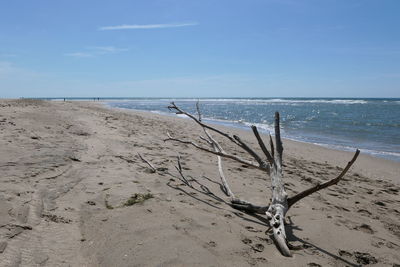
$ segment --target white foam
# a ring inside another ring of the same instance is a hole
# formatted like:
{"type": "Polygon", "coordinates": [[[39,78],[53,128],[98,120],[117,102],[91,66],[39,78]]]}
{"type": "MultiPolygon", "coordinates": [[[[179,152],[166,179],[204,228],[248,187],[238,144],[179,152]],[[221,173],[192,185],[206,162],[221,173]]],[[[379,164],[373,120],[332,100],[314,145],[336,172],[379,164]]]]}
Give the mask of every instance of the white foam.
{"type": "Polygon", "coordinates": [[[255,126],[262,131],[269,133],[275,132],[274,131],[274,126],[269,124],[263,123],[254,123],[244,122],[244,125],[251,127],[253,125],[255,126]]]}
{"type": "MultiPolygon", "coordinates": [[[[239,104],[244,103],[242,104],[250,103],[254,104],[261,103],[259,104],[268,103],[295,104],[308,103],[316,103],[339,104],[365,104],[369,101],[358,99],[296,99],[274,98],[268,99],[246,98],[203,98],[199,99],[193,98],[156,98],[154,99],[136,99],[116,100],[113,101],[122,101],[127,102],[131,101],[138,102],[153,102],[158,101],[175,102],[179,101],[180,102],[194,102],[198,101],[203,102],[231,102],[239,104]]],[[[399,100],[395,102],[400,102],[399,100]]]]}
{"type": "Polygon", "coordinates": [[[188,116],[184,114],[174,114],[178,117],[184,118],[188,118],[188,116]]]}
{"type": "MultiPolygon", "coordinates": [[[[199,101],[204,101],[227,102],[221,105],[230,105],[229,101],[235,103],[247,103],[252,105],[258,102],[262,104],[269,103],[281,103],[290,105],[300,103],[320,103],[343,104],[364,104],[369,102],[365,100],[337,99],[328,100],[324,99],[310,99],[306,100],[300,99],[283,99],[279,98],[269,99],[236,99],[232,98],[220,99],[211,99],[202,99],[199,101]]],[[[242,120],[228,120],[223,117],[217,118],[203,117],[203,120],[212,123],[250,130],[250,125],[255,125],[261,132],[268,133],[274,133],[274,126],[266,121],[263,121],[259,123],[253,123],[242,120]]],[[[397,152],[381,151],[370,149],[360,149],[363,153],[398,161],[400,161],[400,153],[397,152]]],[[[290,130],[285,132],[290,136],[286,136],[283,128],[282,133],[283,137],[303,142],[312,143],[314,142],[305,136],[295,136],[290,130]]],[[[354,151],[355,147],[325,143],[313,143],[322,146],[347,151],[354,151]]],[[[131,101],[137,102],[143,105],[147,103],[155,101],[162,104],[166,101],[172,101],[172,99],[136,99],[131,101]]],[[[183,118],[187,118],[187,116],[182,114],[176,114],[165,109],[167,111],[151,110],[150,112],[164,115],[175,116],[183,118]]],[[[315,119],[315,115],[307,117],[304,121],[292,121],[290,125],[297,124],[303,124],[315,119]]],[[[197,99],[175,99],[178,101],[197,101],[197,99]]],[[[127,105],[123,105],[125,109],[132,109],[127,105]]],[[[285,119],[289,120],[296,118],[289,116],[285,119]]],[[[141,105],[137,105],[136,110],[140,110],[141,105]]],[[[400,104],[400,101],[393,101],[392,103],[400,104]]],[[[332,113],[332,115],[337,116],[337,113],[332,113]]],[[[157,104],[154,108],[154,110],[158,108],[157,104]]],[[[313,138],[316,142],[318,139],[313,138]]],[[[397,123],[394,127],[398,127],[397,123]]],[[[143,111],[150,111],[141,109],[143,111]]]]}
{"type": "MultiPolygon", "coordinates": [[[[384,158],[388,158],[392,160],[400,161],[400,153],[395,152],[381,151],[374,150],[362,148],[359,148],[360,152],[366,154],[367,154],[378,157],[384,158]]],[[[355,147],[339,145],[322,143],[310,142],[309,143],[329,148],[331,148],[344,151],[355,151],[356,149],[355,147]]],[[[297,140],[298,142],[298,139],[294,139],[292,140],[297,140]]],[[[302,141],[306,143],[308,142],[304,141],[302,141]]]]}

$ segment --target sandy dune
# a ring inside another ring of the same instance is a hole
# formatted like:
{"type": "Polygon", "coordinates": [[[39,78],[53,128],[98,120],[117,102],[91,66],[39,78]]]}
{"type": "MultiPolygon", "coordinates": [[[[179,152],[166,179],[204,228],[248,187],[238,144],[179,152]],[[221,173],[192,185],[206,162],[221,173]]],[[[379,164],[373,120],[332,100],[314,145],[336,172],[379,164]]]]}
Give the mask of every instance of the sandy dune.
{"type": "MultiPolygon", "coordinates": [[[[185,145],[164,142],[166,130],[179,137],[197,138],[200,129],[189,120],[134,111],[112,110],[90,102],[49,102],[33,100],[0,100],[0,266],[267,266],[355,266],[371,264],[377,266],[400,266],[400,163],[393,162],[362,155],[340,184],[314,194],[294,206],[289,213],[289,241],[302,248],[294,252],[294,257],[286,258],[280,255],[268,234],[264,219],[233,210],[227,203],[228,199],[220,189],[216,158],[185,145]],[[175,169],[177,153],[182,156],[185,176],[192,180],[192,189],[182,183],[175,169]],[[139,159],[138,152],[159,169],[153,174],[146,164],[139,159]],[[150,199],[139,199],[145,195],[150,199]]],[[[288,193],[293,194],[314,184],[335,177],[352,157],[352,153],[336,151],[307,144],[284,140],[284,174],[288,193]]],[[[233,190],[242,198],[260,204],[267,203],[270,195],[270,182],[264,173],[224,159],[225,170],[233,190]]],[[[256,141],[249,131],[225,129],[240,135],[256,148],[256,141]]],[[[227,142],[221,139],[221,144],[228,149],[235,149],[227,142]]],[[[242,151],[236,151],[237,155],[246,156],[242,151]]]]}

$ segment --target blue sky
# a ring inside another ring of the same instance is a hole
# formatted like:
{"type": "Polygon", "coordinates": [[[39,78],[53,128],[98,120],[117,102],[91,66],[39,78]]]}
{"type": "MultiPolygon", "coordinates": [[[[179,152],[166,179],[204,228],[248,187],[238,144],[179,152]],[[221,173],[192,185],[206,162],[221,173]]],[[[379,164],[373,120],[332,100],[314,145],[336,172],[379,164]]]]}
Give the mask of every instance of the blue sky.
{"type": "Polygon", "coordinates": [[[378,0],[203,0],[147,0],[143,1],[61,0],[14,0],[0,2],[0,97],[56,97],[63,96],[86,97],[90,96],[173,97],[354,97],[400,97],[400,1],[378,0]]]}

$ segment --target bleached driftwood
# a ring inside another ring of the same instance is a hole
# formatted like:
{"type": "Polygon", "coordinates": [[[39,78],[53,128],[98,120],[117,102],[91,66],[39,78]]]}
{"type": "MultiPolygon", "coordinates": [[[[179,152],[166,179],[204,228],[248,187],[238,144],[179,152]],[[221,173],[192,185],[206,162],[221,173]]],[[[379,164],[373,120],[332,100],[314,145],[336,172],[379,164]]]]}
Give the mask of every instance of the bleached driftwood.
{"type": "MultiPolygon", "coordinates": [[[[292,256],[286,236],[285,225],[285,217],[290,207],[303,198],[313,193],[338,183],[356,160],[360,151],[357,149],[352,159],[337,177],[327,182],[316,185],[289,198],[284,187],[282,167],[283,148],[280,131],[280,119],[278,111],[275,114],[275,146],[270,135],[270,150],[267,149],[255,125],[251,127],[265,158],[260,156],[236,135],[231,135],[206,124],[202,122],[201,115],[198,102],[196,106],[198,114],[198,118],[180,108],[173,102],[168,108],[178,114],[184,114],[193,120],[202,127],[206,137],[199,136],[212,148],[205,147],[194,142],[172,137],[168,132],[168,138],[164,141],[173,141],[191,145],[196,148],[203,151],[214,154],[218,157],[218,167],[222,183],[225,189],[225,193],[230,196],[231,206],[236,209],[251,213],[264,214],[267,218],[272,229],[274,238],[279,249],[284,256],[292,256]],[[272,189],[271,204],[266,206],[258,206],[244,200],[236,198],[229,186],[223,171],[221,158],[228,158],[251,167],[259,169],[267,173],[271,179],[272,189]],[[251,155],[255,162],[247,160],[235,155],[225,152],[218,142],[212,136],[210,131],[218,134],[226,138],[251,155]]],[[[180,164],[180,159],[177,163],[180,164]]]]}

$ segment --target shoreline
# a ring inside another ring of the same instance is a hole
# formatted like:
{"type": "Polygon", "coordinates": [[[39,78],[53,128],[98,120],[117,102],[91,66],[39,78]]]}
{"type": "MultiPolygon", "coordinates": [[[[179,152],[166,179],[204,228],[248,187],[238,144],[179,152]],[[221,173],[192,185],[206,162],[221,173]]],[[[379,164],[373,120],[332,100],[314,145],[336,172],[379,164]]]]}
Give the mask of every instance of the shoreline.
{"type": "MultiPolygon", "coordinates": [[[[352,147],[339,144],[331,143],[325,143],[311,140],[307,140],[307,137],[301,137],[285,136],[284,135],[285,139],[324,147],[335,150],[346,151],[353,151],[358,148],[362,154],[368,154],[376,158],[380,158],[400,163],[400,153],[392,151],[375,150],[373,147],[366,147],[362,148],[358,147],[352,147]]],[[[271,132],[271,126],[258,123],[253,123],[219,119],[207,118],[202,118],[208,123],[241,129],[248,130],[252,124],[259,125],[259,131],[265,133],[271,132]]],[[[180,117],[175,114],[157,110],[152,111],[150,110],[144,110],[113,106],[110,105],[113,101],[104,100],[99,102],[111,108],[117,108],[129,110],[133,110],[168,116],[175,116],[180,117]]],[[[189,101],[193,101],[195,99],[186,99],[189,101]]]]}
{"type": "MultiPolygon", "coordinates": [[[[365,173],[366,176],[371,175],[375,178],[378,179],[382,178],[391,180],[393,182],[400,184],[400,176],[394,179],[393,178],[393,172],[386,169],[396,168],[400,174],[400,162],[392,159],[375,156],[369,153],[364,153],[362,149],[360,149],[361,152],[358,161],[362,161],[362,167],[354,167],[358,172],[365,173]],[[374,166],[373,170],[365,171],[365,166],[370,166],[374,166]]],[[[286,142],[293,144],[297,151],[301,151],[302,147],[303,146],[312,150],[316,150],[316,154],[321,155],[328,155],[328,159],[334,162],[336,158],[347,158],[350,160],[356,149],[354,147],[354,151],[348,150],[344,150],[333,148],[328,145],[311,143],[304,141],[283,137],[284,143],[284,147],[286,142]],[[329,156],[330,154],[334,154],[334,156],[329,156]]],[[[118,110],[122,112],[128,112],[136,113],[165,117],[190,121],[190,119],[178,116],[173,113],[162,113],[143,110],[124,108],[116,107],[112,107],[103,102],[99,102],[100,105],[111,110],[118,110]]],[[[250,138],[254,138],[249,126],[238,127],[206,119],[207,123],[220,127],[229,131],[233,131],[237,134],[246,133],[244,134],[250,138]]],[[[259,131],[265,140],[268,140],[268,136],[265,131],[259,131]]],[[[313,160],[319,161],[319,156],[313,158],[313,160]]],[[[301,152],[295,155],[302,157],[301,152]]]]}
{"type": "MultiPolygon", "coordinates": [[[[177,137],[198,140],[199,127],[188,120],[145,112],[104,107],[102,103],[82,102],[63,102],[32,100],[0,100],[0,224],[0,266],[30,265],[55,266],[63,265],[78,266],[264,266],[358,266],[368,264],[379,266],[392,266],[400,263],[400,210],[399,164],[387,160],[361,155],[340,183],[307,197],[292,207],[288,214],[291,222],[287,226],[288,240],[299,248],[290,259],[280,254],[266,231],[268,227],[262,219],[238,211],[228,206],[229,198],[220,189],[216,156],[198,151],[190,146],[163,141],[167,130],[177,137]],[[176,168],[178,152],[181,157],[184,176],[191,179],[191,188],[181,182],[176,168]],[[138,152],[158,169],[154,174],[138,156],[138,152]],[[139,196],[148,196],[140,200],[139,196]]],[[[350,152],[340,151],[284,139],[284,182],[289,196],[312,186],[336,177],[354,154],[350,152]]],[[[223,160],[223,167],[232,190],[239,197],[257,204],[268,204],[271,192],[270,178],[258,170],[247,168],[229,160],[223,160]]],[[[258,148],[257,142],[250,131],[220,126],[216,127],[238,135],[253,148],[258,148]]],[[[247,154],[239,150],[228,141],[221,139],[220,144],[227,150],[247,158],[247,154]]]]}

